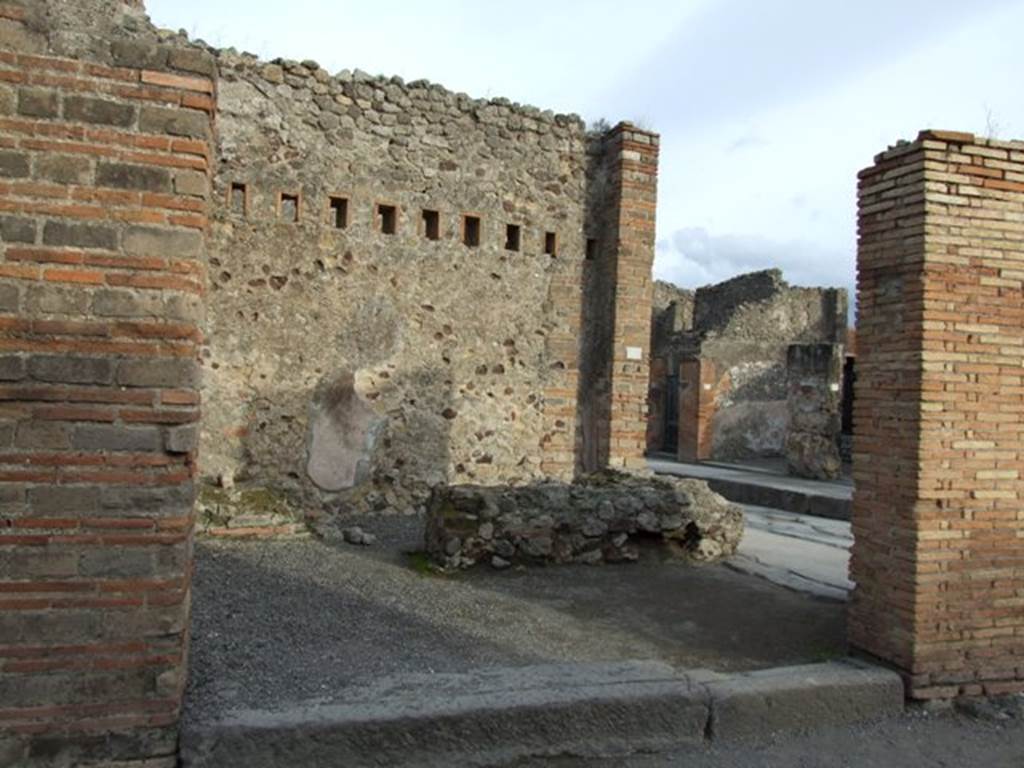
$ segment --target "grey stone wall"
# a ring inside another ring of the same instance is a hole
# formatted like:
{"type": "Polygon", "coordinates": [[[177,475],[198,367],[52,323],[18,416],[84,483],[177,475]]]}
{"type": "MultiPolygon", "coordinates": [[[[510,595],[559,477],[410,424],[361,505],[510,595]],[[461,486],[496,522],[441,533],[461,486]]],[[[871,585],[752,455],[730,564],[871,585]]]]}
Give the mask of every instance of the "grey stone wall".
{"type": "Polygon", "coordinates": [[[520,482],[542,477],[543,447],[556,431],[574,437],[572,418],[546,419],[545,406],[551,392],[576,390],[576,341],[580,320],[579,288],[585,257],[588,138],[580,119],[495,100],[475,100],[424,81],[410,83],[347,72],[332,76],[312,62],[261,62],[249,56],[220,51],[219,134],[204,390],[203,473],[228,483],[254,480],[295,493],[307,501],[349,508],[408,510],[424,500],[428,486],[440,482],[520,482]],[[479,246],[464,245],[464,214],[480,218],[479,246]],[[395,234],[381,232],[381,204],[395,208],[395,234]],[[438,213],[438,239],[428,239],[423,210],[438,213]],[[506,250],[506,226],[520,226],[519,251],[506,250]],[[341,229],[330,198],[345,199],[347,220],[341,229]],[[351,382],[343,396],[324,395],[338,379],[351,382]],[[546,232],[556,235],[556,254],[545,253],[546,232]],[[346,433],[351,424],[361,425],[359,437],[346,433]]]}
{"type": "Polygon", "coordinates": [[[843,361],[843,346],[835,344],[802,344],[789,346],[787,358],[788,396],[787,400],[788,420],[785,453],[790,474],[821,480],[839,477],[842,463],[840,449],[843,361]]]}

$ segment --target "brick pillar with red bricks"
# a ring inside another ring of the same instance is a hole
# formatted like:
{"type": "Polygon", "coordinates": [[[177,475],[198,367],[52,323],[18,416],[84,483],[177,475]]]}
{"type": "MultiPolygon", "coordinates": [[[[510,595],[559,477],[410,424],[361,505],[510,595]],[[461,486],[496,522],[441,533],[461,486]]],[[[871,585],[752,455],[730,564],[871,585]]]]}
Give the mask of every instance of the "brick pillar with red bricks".
{"type": "MultiPolygon", "coordinates": [[[[0,765],[175,765],[176,735],[186,670],[199,374],[197,358],[203,303],[214,84],[213,63],[202,51],[167,49],[154,42],[114,40],[96,61],[47,56],[31,24],[24,35],[34,53],[0,50],[0,765]]],[[[24,23],[33,6],[0,5],[7,27],[24,23]]]]}
{"type": "Polygon", "coordinates": [[[714,361],[709,358],[682,361],[678,376],[681,384],[679,415],[679,437],[677,454],[680,461],[687,462],[696,462],[711,459],[711,423],[715,413],[716,386],[718,382],[714,361]]]}
{"type": "Polygon", "coordinates": [[[610,417],[608,463],[612,467],[639,469],[646,467],[645,459],[649,382],[651,314],[653,284],[652,278],[655,238],[659,136],[628,123],[621,123],[612,130],[607,143],[611,172],[611,184],[617,199],[612,209],[615,220],[610,230],[615,232],[614,316],[610,397],[610,417]]]}
{"type": "Polygon", "coordinates": [[[1024,691],[1024,420],[1024,142],[999,142],[961,133],[926,130],[914,141],[881,153],[859,179],[857,378],[855,410],[852,578],[856,583],[849,612],[850,645],[894,665],[904,674],[910,697],[922,699],[1024,691]]]}

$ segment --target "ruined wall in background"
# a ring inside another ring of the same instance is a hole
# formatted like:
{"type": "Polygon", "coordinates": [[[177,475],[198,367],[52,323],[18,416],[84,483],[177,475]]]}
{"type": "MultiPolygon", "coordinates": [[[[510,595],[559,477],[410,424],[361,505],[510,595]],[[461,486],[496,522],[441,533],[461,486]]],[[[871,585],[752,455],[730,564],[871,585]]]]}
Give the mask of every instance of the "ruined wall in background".
{"type": "MultiPolygon", "coordinates": [[[[666,310],[654,314],[652,344],[652,356],[665,362],[659,367],[667,378],[652,382],[652,396],[665,400],[669,376],[679,372],[682,361],[701,360],[702,366],[689,366],[679,382],[680,435],[700,436],[699,443],[679,444],[680,454],[689,458],[727,460],[782,455],[788,422],[786,359],[790,344],[841,343],[846,335],[847,299],[845,290],[788,286],[779,270],[764,270],[698,289],[693,295],[692,326],[673,331],[666,310]],[[698,413],[709,423],[697,425],[682,422],[698,413]]],[[[684,316],[688,311],[685,294],[676,300],[684,316]]],[[[657,442],[657,436],[651,436],[649,442],[657,442]]]]}
{"type": "Polygon", "coordinates": [[[160,768],[176,765],[177,725],[185,674],[191,569],[192,505],[199,409],[197,355],[202,314],[214,86],[212,62],[203,52],[161,44],[143,15],[112,1],[0,3],[0,483],[0,765],[108,765],[160,768]]]}
{"type": "Polygon", "coordinates": [[[789,346],[787,362],[788,396],[787,404],[788,423],[784,449],[789,473],[796,476],[822,480],[839,478],[841,468],[840,443],[842,418],[843,367],[844,363],[843,346],[838,344],[799,344],[789,346]]]}
{"type": "Polygon", "coordinates": [[[655,281],[653,287],[651,326],[651,372],[648,399],[647,452],[677,451],[681,404],[679,387],[681,362],[696,353],[692,334],[695,292],[664,281],[655,281]]]}
{"type": "Polygon", "coordinates": [[[348,73],[333,77],[311,62],[267,63],[221,51],[220,122],[211,268],[209,340],[203,351],[207,415],[203,432],[204,475],[228,482],[260,483],[294,494],[307,503],[350,509],[407,510],[423,500],[427,486],[441,482],[516,482],[546,476],[570,478],[574,464],[581,277],[587,248],[584,233],[589,139],[579,118],[554,115],[501,100],[474,100],[423,81],[411,83],[348,73]]]}

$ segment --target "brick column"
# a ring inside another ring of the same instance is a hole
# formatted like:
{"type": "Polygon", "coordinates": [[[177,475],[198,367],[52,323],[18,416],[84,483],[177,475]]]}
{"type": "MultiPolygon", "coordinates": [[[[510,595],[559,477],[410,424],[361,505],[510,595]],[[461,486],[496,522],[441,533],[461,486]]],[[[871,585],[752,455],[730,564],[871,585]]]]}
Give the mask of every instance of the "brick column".
{"type": "Polygon", "coordinates": [[[611,131],[607,146],[612,171],[611,182],[617,193],[614,230],[616,234],[614,316],[610,401],[610,438],[608,464],[614,467],[645,468],[646,432],[652,297],[652,272],[654,252],[659,138],[657,134],[639,129],[628,123],[621,123],[611,131]]]}
{"type": "Polygon", "coordinates": [[[190,68],[214,71],[204,54],[128,42],[114,46],[114,66],[0,51],[0,455],[0,765],[175,765],[177,721],[185,679],[196,435],[199,412],[197,348],[205,279],[204,257],[214,85],[211,77],[167,72],[169,57],[190,68]]]}
{"type": "Polygon", "coordinates": [[[878,156],[873,167],[860,173],[858,279],[859,305],[853,524],[855,539],[850,573],[857,586],[849,609],[850,644],[897,666],[905,675],[911,697],[928,698],[1024,690],[1024,518],[1022,514],[1024,433],[1024,143],[988,141],[967,134],[932,131],[878,156]]]}
{"type": "Polygon", "coordinates": [[[679,422],[678,457],[680,461],[689,462],[703,461],[711,458],[711,423],[715,413],[716,385],[718,381],[716,367],[711,359],[684,360],[680,365],[679,374],[681,389],[679,399],[679,422]]]}

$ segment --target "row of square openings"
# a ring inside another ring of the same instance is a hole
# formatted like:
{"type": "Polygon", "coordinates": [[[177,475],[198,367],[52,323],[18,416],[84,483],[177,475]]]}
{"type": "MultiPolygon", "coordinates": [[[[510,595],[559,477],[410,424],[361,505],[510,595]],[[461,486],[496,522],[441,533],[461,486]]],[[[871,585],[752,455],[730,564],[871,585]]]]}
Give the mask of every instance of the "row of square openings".
{"type": "MultiPolygon", "coordinates": [[[[374,208],[374,225],[376,230],[385,235],[397,234],[399,207],[393,204],[377,203],[374,208]]],[[[281,192],[277,200],[277,215],[279,220],[296,223],[300,221],[302,209],[301,195],[281,192]]],[[[329,224],[336,229],[347,229],[350,223],[349,210],[349,198],[329,196],[327,210],[329,224]]],[[[478,247],[481,243],[482,221],[480,216],[465,213],[462,218],[462,243],[468,247],[478,247]]],[[[422,209],[420,231],[427,240],[441,240],[441,216],[438,210],[422,209]]],[[[248,214],[248,184],[234,182],[230,187],[229,206],[233,213],[243,216],[248,214]]],[[[515,224],[506,224],[504,249],[517,252],[522,249],[522,226],[515,224]]],[[[558,251],[558,234],[550,231],[544,233],[544,254],[556,257],[558,251]]],[[[592,259],[596,248],[595,240],[587,239],[587,259],[592,259]]]]}

